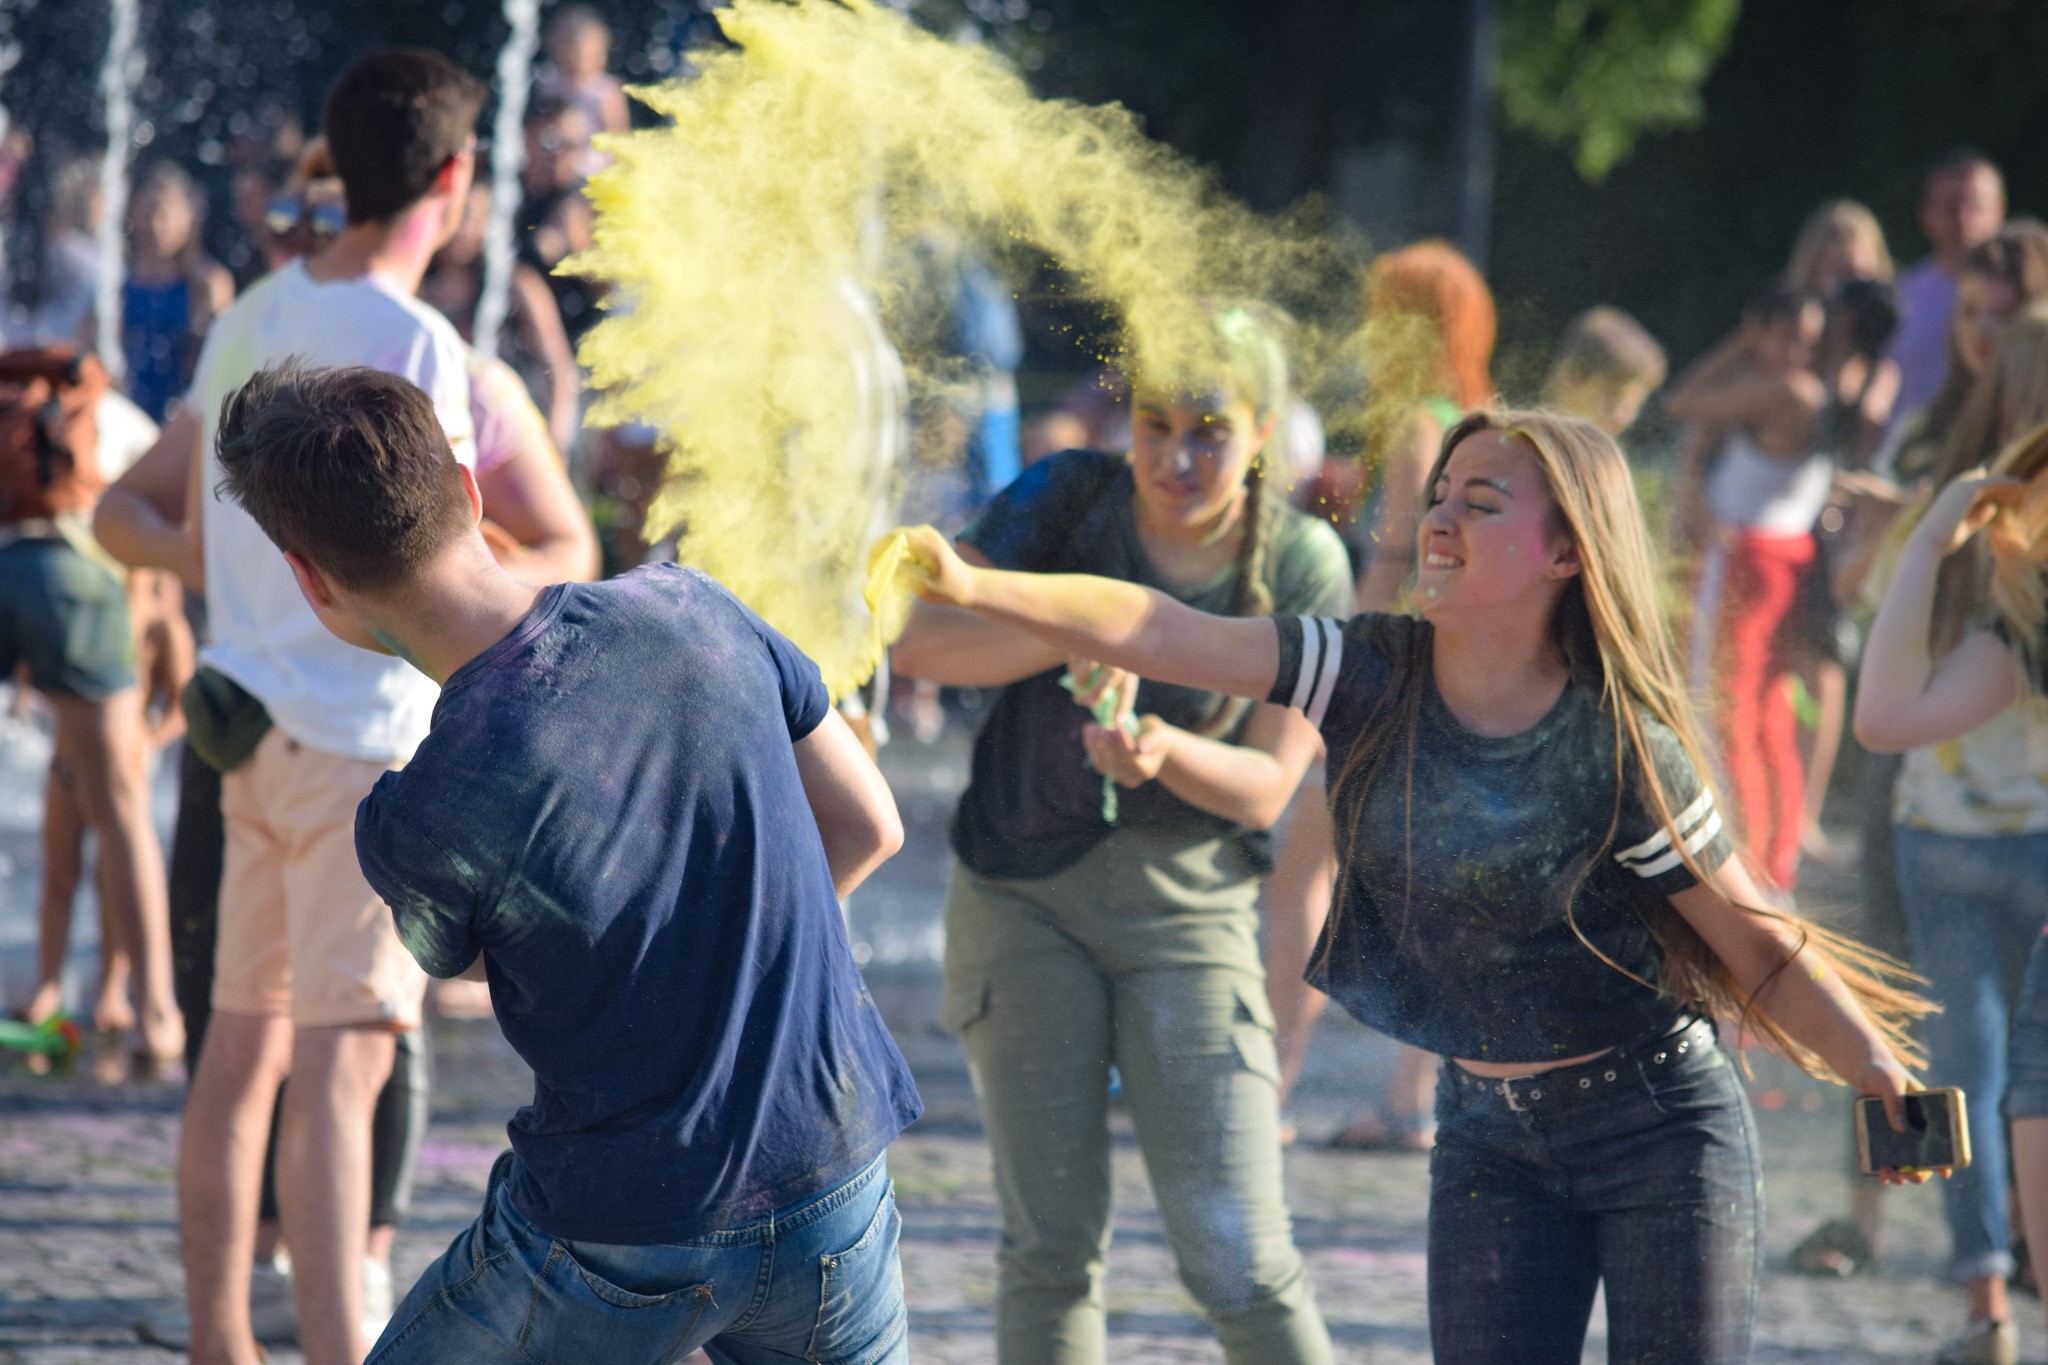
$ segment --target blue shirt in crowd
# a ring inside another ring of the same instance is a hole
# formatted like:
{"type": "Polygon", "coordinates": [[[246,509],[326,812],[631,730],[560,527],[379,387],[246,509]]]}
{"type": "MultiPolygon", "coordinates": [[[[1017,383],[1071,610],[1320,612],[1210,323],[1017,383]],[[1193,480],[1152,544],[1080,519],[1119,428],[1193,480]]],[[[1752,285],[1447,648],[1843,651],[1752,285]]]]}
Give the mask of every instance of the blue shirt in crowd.
{"type": "Polygon", "coordinates": [[[660,564],[607,583],[552,586],[517,628],[446,681],[427,738],[406,768],[383,777],[358,810],[357,847],[366,877],[393,909],[401,938],[429,974],[452,977],[483,952],[496,1013],[507,1039],[535,1072],[535,1097],[509,1124],[515,1159],[509,1190],[521,1212],[553,1237],[623,1244],[669,1243],[736,1226],[830,1189],[859,1172],[922,1110],[912,1079],[854,965],[819,832],[802,788],[793,748],[823,720],[829,704],[816,667],[790,643],[702,573],[660,564]]]}

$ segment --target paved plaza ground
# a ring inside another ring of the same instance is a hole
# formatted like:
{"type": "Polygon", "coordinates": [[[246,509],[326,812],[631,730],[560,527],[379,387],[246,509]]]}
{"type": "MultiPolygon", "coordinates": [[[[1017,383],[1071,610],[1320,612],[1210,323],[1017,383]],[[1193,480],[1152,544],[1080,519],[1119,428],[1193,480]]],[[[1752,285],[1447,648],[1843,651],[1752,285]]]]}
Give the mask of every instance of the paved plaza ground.
{"type": "MultiPolygon", "coordinates": [[[[139,1339],[135,1323],[181,1296],[172,1172],[183,1086],[175,1080],[106,1088],[80,1076],[37,1078],[0,1061],[0,1365],[144,1364],[176,1357],[139,1339]]],[[[938,916],[944,865],[943,822],[965,755],[956,737],[935,747],[900,741],[886,762],[912,832],[910,847],[855,899],[852,923],[874,992],[916,1072],[929,1112],[890,1155],[905,1224],[902,1251],[911,1312],[913,1361],[955,1365],[990,1361],[996,1212],[986,1151],[959,1047],[936,1029],[938,916]]],[[[1927,1361],[1963,1316],[1962,1296],[1943,1279],[1947,1242],[1934,1189],[1893,1193],[1887,1256],[1876,1273],[1844,1282],[1799,1278],[1784,1271],[1784,1255],[1815,1224],[1845,1206],[1849,1097],[1763,1058],[1753,1087],[1766,1147],[1770,1262],[1756,1359],[1766,1362],[1927,1361]]],[[[1402,1365],[1428,1360],[1424,1283],[1425,1157],[1339,1154],[1318,1148],[1356,1096],[1376,1093],[1392,1061],[1389,1045],[1334,1015],[1316,1040],[1299,1104],[1304,1139],[1287,1160],[1297,1230],[1343,1362],[1402,1365]]],[[[530,1079],[490,1020],[434,1023],[435,1103],[413,1218],[398,1240],[397,1275],[406,1284],[473,1215],[508,1117],[530,1094],[530,1079]]],[[[1137,1151],[1124,1124],[1117,1157],[1117,1215],[1109,1285],[1111,1360],[1118,1365],[1221,1361],[1222,1356],[1175,1278],[1137,1151]]],[[[0,999],[25,994],[34,943],[36,736],[19,725],[0,729],[0,999]]],[[[2020,1299],[2028,1360],[2048,1358],[2038,1302],[2020,1299]]],[[[90,981],[93,919],[88,902],[73,944],[79,986],[90,981]]],[[[1842,879],[1821,877],[1809,899],[1846,894],[1842,879]]],[[[1606,1359],[1598,1312],[1587,1360],[1606,1359]]]]}

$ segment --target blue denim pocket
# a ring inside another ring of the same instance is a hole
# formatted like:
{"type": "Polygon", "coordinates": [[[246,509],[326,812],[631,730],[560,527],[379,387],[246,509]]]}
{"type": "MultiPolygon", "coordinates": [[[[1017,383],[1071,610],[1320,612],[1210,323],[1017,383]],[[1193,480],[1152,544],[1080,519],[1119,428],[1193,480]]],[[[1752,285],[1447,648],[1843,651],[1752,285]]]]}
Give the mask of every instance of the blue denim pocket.
{"type": "Polygon", "coordinates": [[[898,1246],[901,1223],[892,1193],[885,1180],[881,1198],[867,1226],[855,1242],[843,1250],[819,1257],[820,1295],[816,1322],[806,1356],[820,1365],[873,1365],[902,1356],[907,1338],[907,1316],[904,1304],[898,1246]]]}
{"type": "MultiPolygon", "coordinates": [[[[576,1362],[625,1360],[665,1361],[700,1343],[693,1339],[707,1312],[715,1306],[711,1283],[685,1283],[659,1293],[642,1293],[618,1285],[579,1262],[566,1243],[557,1238],[550,1243],[544,1265],[533,1281],[533,1292],[519,1342],[522,1354],[541,1362],[576,1362]]],[[[663,1276],[662,1262],[674,1263],[675,1247],[617,1248],[606,1248],[608,1253],[639,1253],[648,1276],[632,1276],[639,1284],[663,1276]]]]}

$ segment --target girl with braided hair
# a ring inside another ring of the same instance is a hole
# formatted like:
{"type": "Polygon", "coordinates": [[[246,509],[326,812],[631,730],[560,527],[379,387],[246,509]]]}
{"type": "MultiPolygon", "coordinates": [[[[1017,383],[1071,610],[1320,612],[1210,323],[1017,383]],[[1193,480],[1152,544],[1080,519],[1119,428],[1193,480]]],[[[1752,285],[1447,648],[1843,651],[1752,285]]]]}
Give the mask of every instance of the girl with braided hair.
{"type": "MultiPolygon", "coordinates": [[[[1331,1346],[1293,1239],[1282,1187],[1272,1016],[1266,1004],[1254,909],[1268,828],[1285,808],[1318,745],[1313,727],[1282,707],[1146,682],[1078,660],[1020,629],[926,603],[892,653],[895,671],[952,684],[998,688],[951,831],[956,863],[946,905],[944,1025],[962,1036],[992,1148],[1003,1221],[996,1310],[999,1360],[1087,1365],[1106,1358],[1103,1267],[1110,1216],[1110,1071],[1116,1069],[1181,1276],[1237,1365],[1330,1361],[1331,1346]]],[[[1276,315],[1239,306],[1206,308],[1199,353],[1174,374],[1135,377],[1129,455],[1068,451],[1035,463],[960,533],[961,552],[980,564],[1037,572],[1088,572],[1153,589],[1197,609],[1253,620],[1272,612],[1349,612],[1348,560],[1333,530],[1294,511],[1260,471],[1277,463],[1270,439],[1287,399],[1288,369],[1276,315]]]]}
{"type": "Polygon", "coordinates": [[[1327,744],[1339,890],[1308,975],[1367,1025],[1441,1057],[1427,1257],[1434,1358],[1457,1365],[1576,1365],[1597,1288],[1605,1283],[1611,1360],[1674,1365],[1748,1360],[1760,1268],[1761,1184],[1755,1129],[1734,1061],[1717,1044],[1715,1017],[1736,1017],[1806,1067],[1882,1099],[1893,1125],[1904,1128],[1905,1023],[1925,1006],[1887,982],[1874,955],[1794,915],[1770,911],[1727,836],[1670,631],[1660,609],[1650,548],[1625,457],[1593,424],[1542,412],[1475,412],[1449,429],[1429,474],[1414,599],[1420,614],[1250,619],[1207,614],[1136,584],[971,567],[928,527],[907,534],[921,594],[1158,680],[1288,706],[1316,725],[1327,744]]]}

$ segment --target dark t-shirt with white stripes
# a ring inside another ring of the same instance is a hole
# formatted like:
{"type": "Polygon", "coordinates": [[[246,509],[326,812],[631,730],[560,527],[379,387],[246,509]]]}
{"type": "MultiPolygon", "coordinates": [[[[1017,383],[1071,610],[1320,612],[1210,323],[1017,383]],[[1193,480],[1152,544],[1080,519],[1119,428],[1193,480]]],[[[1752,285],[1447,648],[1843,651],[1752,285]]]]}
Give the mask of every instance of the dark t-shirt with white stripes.
{"type": "Polygon", "coordinates": [[[1673,818],[1667,827],[1642,789],[1637,758],[1621,763],[1616,720],[1594,688],[1569,683],[1547,715],[1521,734],[1496,739],[1472,734],[1451,715],[1429,674],[1428,626],[1409,617],[1366,612],[1346,622],[1316,617],[1278,617],[1281,665],[1270,701],[1304,711],[1326,739],[1333,798],[1355,741],[1366,726],[1401,725],[1400,684],[1409,680],[1421,688],[1412,767],[1399,740],[1361,802],[1349,796],[1335,814],[1339,850],[1354,829],[1331,950],[1311,978],[1361,1022],[1435,1054],[1498,1062],[1542,1062],[1589,1053],[1638,1038],[1674,1020],[1681,1006],[1655,989],[1660,959],[1644,912],[1662,898],[1695,885],[1673,837],[1709,872],[1719,868],[1733,850],[1712,796],[1672,732],[1646,717],[1648,747],[1673,818]]]}

